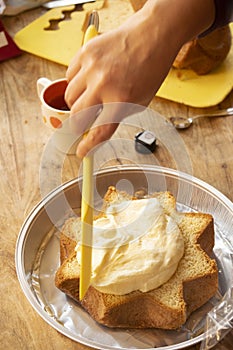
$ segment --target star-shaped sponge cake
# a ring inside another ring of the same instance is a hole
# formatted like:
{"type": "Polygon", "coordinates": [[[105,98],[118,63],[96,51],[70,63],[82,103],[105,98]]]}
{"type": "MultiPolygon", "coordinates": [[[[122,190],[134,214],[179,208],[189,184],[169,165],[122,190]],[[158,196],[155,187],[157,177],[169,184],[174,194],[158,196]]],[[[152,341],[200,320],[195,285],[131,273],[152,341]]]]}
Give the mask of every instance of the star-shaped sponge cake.
{"type": "MultiPolygon", "coordinates": [[[[135,291],[125,295],[116,295],[103,293],[90,286],[83,300],[79,302],[79,275],[80,267],[76,258],[75,248],[76,244],[75,234],[80,228],[80,218],[70,218],[64,225],[60,239],[61,265],[56,274],[55,283],[58,288],[81,304],[84,309],[98,322],[108,327],[133,328],[151,328],[176,329],[183,325],[190,314],[205,303],[216,293],[218,286],[218,272],[215,260],[210,257],[214,244],[214,232],[213,219],[211,215],[202,213],[181,213],[176,211],[176,199],[168,192],[162,192],[151,195],[157,198],[164,209],[165,213],[173,217],[177,223],[182,233],[184,241],[184,254],[179,263],[177,270],[169,280],[160,287],[145,293],[139,291],[135,291]]],[[[129,195],[117,191],[114,187],[110,187],[104,198],[105,206],[111,203],[129,199],[129,195]]]]}

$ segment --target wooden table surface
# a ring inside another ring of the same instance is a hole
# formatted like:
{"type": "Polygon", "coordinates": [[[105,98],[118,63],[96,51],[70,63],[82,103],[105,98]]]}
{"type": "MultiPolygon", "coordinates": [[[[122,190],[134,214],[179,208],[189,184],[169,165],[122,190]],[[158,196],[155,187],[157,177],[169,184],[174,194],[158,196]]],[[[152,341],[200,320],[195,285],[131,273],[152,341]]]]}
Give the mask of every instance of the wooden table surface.
{"type": "MultiPolygon", "coordinates": [[[[1,165],[0,196],[1,207],[0,220],[1,246],[1,298],[0,302],[1,316],[0,349],[88,349],[88,347],[77,343],[67,338],[48,325],[34,310],[25,297],[21,289],[16,275],[15,264],[15,246],[20,227],[32,208],[40,201],[41,197],[39,182],[39,173],[42,153],[51,135],[51,131],[42,124],[40,106],[36,91],[36,82],[38,78],[44,76],[52,80],[64,77],[66,67],[26,53],[19,57],[0,63],[0,86],[1,106],[0,110],[1,140],[0,157],[1,165]]],[[[191,160],[192,174],[215,187],[233,202],[233,116],[226,118],[217,118],[210,120],[202,120],[185,131],[179,133],[191,160]]],[[[155,97],[150,107],[161,114],[165,118],[176,115],[185,116],[190,116],[204,111],[202,109],[189,107],[155,97]]],[[[19,30],[42,14],[44,10],[40,8],[12,17],[3,17],[2,21],[5,27],[12,36],[19,30]]],[[[113,150],[113,155],[104,154],[101,166],[131,162],[127,150],[119,146],[113,150]]],[[[64,164],[65,169],[62,180],[66,181],[77,175],[79,164],[75,156],[69,156],[64,164]]],[[[168,167],[175,167],[174,160],[161,143],[156,152],[156,163],[168,167]]],[[[223,350],[232,349],[233,339],[233,330],[213,349],[223,350]]],[[[233,106],[233,92],[217,107],[224,108],[233,106]]],[[[121,131],[123,136],[132,132],[126,128],[121,131]]],[[[199,349],[199,343],[189,349],[199,349]]],[[[216,107],[210,107],[207,111],[211,111],[216,107]]]]}

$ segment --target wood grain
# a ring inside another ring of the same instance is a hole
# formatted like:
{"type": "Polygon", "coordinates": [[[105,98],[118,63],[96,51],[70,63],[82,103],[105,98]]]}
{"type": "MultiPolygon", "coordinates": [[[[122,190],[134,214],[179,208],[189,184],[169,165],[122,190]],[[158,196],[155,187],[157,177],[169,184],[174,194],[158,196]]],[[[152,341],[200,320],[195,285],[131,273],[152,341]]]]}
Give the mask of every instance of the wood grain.
{"type": "MultiPolygon", "coordinates": [[[[36,82],[38,78],[44,76],[52,80],[64,77],[66,68],[62,66],[23,52],[21,56],[1,63],[0,72],[0,94],[1,98],[0,119],[1,131],[0,146],[0,165],[1,169],[0,192],[1,209],[0,220],[1,246],[0,250],[1,286],[1,296],[0,300],[1,318],[0,344],[2,349],[57,349],[89,349],[85,345],[78,344],[59,333],[47,324],[34,310],[26,299],[20,287],[16,274],[14,257],[16,240],[21,226],[25,218],[41,198],[40,185],[40,169],[42,156],[46,145],[51,135],[51,131],[45,127],[41,120],[40,104],[36,93],[36,82]]],[[[179,134],[190,157],[193,175],[214,186],[233,202],[233,117],[202,120],[189,129],[184,131],[179,134]]],[[[107,150],[96,162],[96,169],[115,164],[133,163],[135,155],[133,147],[133,139],[136,131],[141,127],[145,127],[144,122],[140,121],[139,125],[119,128],[107,150]],[[118,140],[120,136],[126,143],[120,144],[118,140]]],[[[171,116],[176,115],[186,116],[195,114],[203,111],[154,97],[150,107],[161,115],[164,121],[171,116]]],[[[2,22],[12,36],[19,30],[45,12],[39,8],[13,17],[3,17],[2,22]]],[[[138,154],[136,160],[142,163],[158,164],[176,169],[177,165],[171,152],[164,144],[160,142],[155,154],[146,158],[138,154]]],[[[65,157],[60,179],[61,182],[71,179],[79,174],[80,164],[74,155],[65,157]]],[[[233,336],[233,331],[213,348],[220,350],[232,350],[233,336]]],[[[233,106],[233,92],[217,108],[233,106]]],[[[153,118],[147,120],[147,128],[154,128],[153,118]]],[[[43,172],[52,173],[47,164],[43,163],[43,172]]],[[[45,191],[56,184],[57,179],[52,179],[45,191]]],[[[54,169],[59,168],[59,157],[57,163],[55,158],[53,164],[54,169]]],[[[199,343],[189,349],[199,349],[199,343]]]]}

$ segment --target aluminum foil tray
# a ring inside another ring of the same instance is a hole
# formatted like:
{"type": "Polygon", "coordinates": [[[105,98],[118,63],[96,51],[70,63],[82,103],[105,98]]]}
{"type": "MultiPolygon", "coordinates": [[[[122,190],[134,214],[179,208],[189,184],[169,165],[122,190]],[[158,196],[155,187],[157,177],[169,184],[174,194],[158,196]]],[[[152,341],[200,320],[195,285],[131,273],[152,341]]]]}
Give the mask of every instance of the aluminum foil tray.
{"type": "MultiPolygon", "coordinates": [[[[24,223],[20,231],[16,247],[16,266],[19,282],[28,300],[39,315],[51,326],[71,339],[93,348],[104,349],[167,349],[181,349],[205,340],[210,331],[216,330],[206,328],[206,315],[222,301],[222,297],[232,289],[232,277],[233,263],[232,259],[233,243],[233,203],[217,190],[200,180],[184,173],[157,166],[126,166],[107,168],[95,174],[95,210],[101,206],[101,200],[108,187],[113,185],[132,194],[136,191],[143,189],[150,192],[170,190],[177,199],[177,208],[181,211],[202,211],[213,215],[215,224],[215,246],[214,251],[219,268],[219,290],[215,297],[202,307],[191,315],[184,326],[176,331],[165,331],[156,329],[136,330],[127,330],[109,329],[98,324],[80,307],[54,286],[54,276],[59,264],[59,232],[65,220],[79,211],[81,199],[81,189],[82,177],[72,180],[60,186],[47,195],[32,211],[24,223]]],[[[229,309],[225,308],[223,320],[227,322],[229,309]]]]}

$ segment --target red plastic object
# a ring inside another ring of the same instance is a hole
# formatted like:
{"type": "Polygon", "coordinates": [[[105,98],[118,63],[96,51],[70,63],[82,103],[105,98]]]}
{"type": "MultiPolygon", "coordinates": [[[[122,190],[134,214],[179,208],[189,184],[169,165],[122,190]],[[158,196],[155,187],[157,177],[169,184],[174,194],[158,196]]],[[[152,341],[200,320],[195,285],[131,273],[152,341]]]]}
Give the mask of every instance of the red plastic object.
{"type": "Polygon", "coordinates": [[[4,27],[1,21],[0,22],[0,61],[3,61],[13,57],[18,56],[22,53],[8,33],[4,27]]]}

